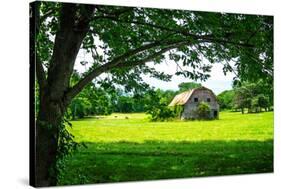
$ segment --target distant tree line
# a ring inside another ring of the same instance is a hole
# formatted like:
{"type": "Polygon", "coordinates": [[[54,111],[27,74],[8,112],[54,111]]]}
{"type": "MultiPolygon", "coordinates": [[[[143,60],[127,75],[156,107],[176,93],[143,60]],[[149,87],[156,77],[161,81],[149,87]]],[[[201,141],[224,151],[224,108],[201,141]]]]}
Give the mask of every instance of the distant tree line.
{"type": "MultiPolygon", "coordinates": [[[[67,112],[68,118],[75,119],[93,115],[108,115],[114,112],[127,113],[132,113],[145,112],[149,114],[152,121],[162,121],[180,116],[183,110],[182,106],[177,106],[173,108],[168,107],[168,105],[176,95],[187,90],[201,86],[201,83],[190,82],[186,82],[179,84],[177,91],[169,90],[164,90],[152,88],[148,88],[138,93],[125,92],[127,90],[116,87],[107,85],[97,85],[92,83],[85,87],[81,93],[72,100],[67,112]]],[[[228,110],[254,113],[272,110],[273,106],[273,90],[272,86],[262,80],[255,83],[245,82],[233,85],[233,89],[224,91],[217,96],[221,111],[222,110],[228,110]]],[[[75,83],[75,79],[79,79],[80,75],[76,72],[72,78],[72,82],[75,83]]]]}
{"type": "Polygon", "coordinates": [[[217,96],[220,105],[220,109],[225,110],[231,110],[240,111],[244,113],[246,109],[248,113],[252,113],[255,112],[255,113],[263,111],[268,111],[273,109],[273,83],[269,83],[264,81],[265,80],[259,80],[255,83],[251,82],[243,82],[235,85],[235,82],[232,90],[230,90],[224,91],[217,96]]]}
{"type": "MultiPolygon", "coordinates": [[[[130,113],[145,112],[151,115],[151,120],[164,120],[175,117],[182,111],[181,107],[177,107],[173,109],[169,108],[168,105],[172,100],[176,94],[202,85],[197,83],[192,82],[188,82],[179,84],[179,90],[175,91],[171,90],[164,90],[152,88],[148,88],[138,93],[134,93],[126,92],[126,90],[117,87],[106,85],[99,85],[92,83],[85,87],[82,92],[73,99],[68,109],[67,114],[68,118],[73,119],[82,118],[86,116],[97,115],[108,115],[114,112],[126,113],[130,113]]],[[[73,76],[71,81],[73,85],[80,77],[76,71],[73,76]]]]}
{"type": "MultiPolygon", "coordinates": [[[[104,84],[99,85],[91,83],[84,88],[83,91],[72,100],[67,112],[68,118],[73,119],[82,118],[86,116],[99,115],[108,115],[114,112],[127,113],[133,113],[144,112],[149,113],[152,121],[161,121],[180,116],[183,109],[181,106],[177,106],[171,109],[167,106],[177,94],[201,86],[201,83],[189,82],[183,82],[178,85],[178,91],[168,90],[164,90],[152,88],[147,88],[141,92],[135,93],[126,92],[126,90],[110,85],[105,85],[104,84]]],[[[273,109],[273,85],[261,79],[255,83],[247,82],[238,82],[233,84],[233,89],[221,92],[217,97],[221,110],[228,110],[255,113],[263,111],[269,111],[273,109]]],[[[74,85],[81,77],[78,72],[74,72],[71,81],[71,85],[74,85]]]]}

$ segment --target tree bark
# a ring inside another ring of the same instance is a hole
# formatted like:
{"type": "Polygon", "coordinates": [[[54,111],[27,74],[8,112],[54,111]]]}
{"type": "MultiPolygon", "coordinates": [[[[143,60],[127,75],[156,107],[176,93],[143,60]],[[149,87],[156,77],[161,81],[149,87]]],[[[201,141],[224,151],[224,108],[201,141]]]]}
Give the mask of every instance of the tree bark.
{"type": "Polygon", "coordinates": [[[44,94],[41,94],[40,103],[40,108],[37,120],[36,121],[36,157],[35,168],[36,166],[35,173],[35,185],[40,187],[49,186],[53,186],[57,184],[57,171],[55,167],[58,145],[58,125],[62,123],[60,123],[64,112],[61,108],[59,103],[51,100],[49,96],[44,96],[44,94]]]}
{"type": "MultiPolygon", "coordinates": [[[[55,168],[58,152],[59,127],[62,121],[66,108],[71,100],[65,96],[65,94],[69,87],[70,78],[73,71],[74,63],[82,42],[86,35],[89,29],[90,18],[95,7],[85,5],[77,6],[74,4],[67,4],[67,3],[62,6],[60,14],[59,30],[57,31],[52,56],[47,74],[48,76],[44,82],[39,82],[39,97],[40,101],[38,117],[36,121],[35,154],[35,187],[42,187],[57,185],[57,176],[58,172],[55,168]],[[80,16],[77,16],[77,11],[80,11],[80,16]]],[[[43,75],[42,69],[36,72],[38,79],[43,80],[42,73],[43,75]]],[[[40,63],[38,57],[36,63],[39,64],[36,69],[39,69],[40,63]]]]}

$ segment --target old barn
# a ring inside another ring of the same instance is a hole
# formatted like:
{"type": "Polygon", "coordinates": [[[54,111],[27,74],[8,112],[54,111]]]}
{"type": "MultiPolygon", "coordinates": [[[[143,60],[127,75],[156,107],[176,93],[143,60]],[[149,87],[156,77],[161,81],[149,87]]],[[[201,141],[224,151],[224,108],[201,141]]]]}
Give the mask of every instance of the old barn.
{"type": "Polygon", "coordinates": [[[183,111],[181,114],[181,119],[194,119],[198,118],[196,111],[199,103],[203,101],[209,104],[210,108],[210,113],[209,117],[212,118],[218,118],[219,116],[219,105],[215,94],[209,89],[205,87],[197,87],[199,88],[192,89],[179,94],[175,96],[171,103],[170,102],[169,106],[183,106],[183,111]]]}

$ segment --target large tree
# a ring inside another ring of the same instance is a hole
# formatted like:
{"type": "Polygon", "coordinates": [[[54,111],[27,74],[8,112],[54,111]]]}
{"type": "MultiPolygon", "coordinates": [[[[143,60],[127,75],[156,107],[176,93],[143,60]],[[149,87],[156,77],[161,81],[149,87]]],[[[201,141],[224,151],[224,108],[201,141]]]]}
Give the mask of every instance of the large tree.
{"type": "Polygon", "coordinates": [[[253,112],[253,111],[257,112],[261,111],[261,108],[264,108],[266,110],[270,110],[271,106],[273,106],[273,92],[272,83],[268,84],[268,83],[262,80],[256,80],[256,82],[254,83],[245,82],[241,83],[241,86],[236,86],[233,91],[233,104],[235,109],[241,109],[242,113],[244,113],[244,108],[247,108],[249,113],[253,112]]]}
{"type": "Polygon", "coordinates": [[[178,86],[179,88],[179,92],[182,92],[196,88],[201,86],[201,84],[200,83],[190,82],[182,82],[184,83],[180,83],[178,86]]]}
{"type": "Polygon", "coordinates": [[[137,86],[146,86],[141,79],[141,74],[149,74],[154,77],[164,80],[169,80],[171,76],[160,72],[145,64],[149,61],[159,65],[164,59],[177,64],[178,70],[176,74],[181,74],[192,79],[200,79],[205,80],[209,77],[208,73],[213,63],[219,62],[224,64],[224,71],[234,71],[228,62],[235,61],[238,73],[244,77],[272,77],[273,17],[263,16],[202,12],[196,12],[176,10],[109,6],[46,2],[42,3],[36,2],[31,10],[31,20],[36,25],[31,30],[31,37],[34,41],[36,54],[31,57],[36,62],[36,78],[39,88],[39,110],[36,119],[36,137],[35,186],[42,186],[56,185],[57,180],[56,170],[50,168],[55,164],[64,139],[60,131],[64,114],[72,99],[86,86],[100,75],[108,72],[108,77],[101,82],[123,84],[125,88],[139,90],[137,86]],[[78,52],[83,50],[92,54],[92,61],[88,62],[90,68],[76,84],[70,86],[70,81],[78,52]],[[202,61],[202,57],[210,61],[202,61]]]}

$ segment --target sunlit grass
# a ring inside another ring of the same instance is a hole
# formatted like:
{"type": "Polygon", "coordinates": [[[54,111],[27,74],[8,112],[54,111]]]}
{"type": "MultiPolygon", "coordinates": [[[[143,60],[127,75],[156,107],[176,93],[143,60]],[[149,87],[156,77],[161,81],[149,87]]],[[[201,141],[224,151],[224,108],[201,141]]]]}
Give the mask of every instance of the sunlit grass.
{"type": "Polygon", "coordinates": [[[237,174],[269,172],[273,172],[273,112],[269,112],[257,114],[245,114],[229,112],[221,112],[219,120],[207,121],[181,121],[159,122],[150,122],[145,114],[113,114],[109,116],[94,117],[73,121],[73,128],[69,130],[74,134],[76,142],[85,142],[89,148],[82,148],[72,156],[66,159],[65,166],[60,176],[59,184],[76,184],[144,180],[205,176],[237,174]]]}
{"type": "Polygon", "coordinates": [[[98,118],[88,118],[73,122],[74,127],[71,131],[76,137],[75,139],[79,142],[117,142],[121,141],[134,142],[145,142],[146,140],[161,141],[191,141],[214,140],[255,140],[262,141],[272,139],[273,131],[273,113],[269,112],[258,114],[246,114],[227,112],[222,112],[219,120],[207,121],[181,121],[159,122],[150,122],[145,114],[113,114],[109,116],[98,118]]]}

